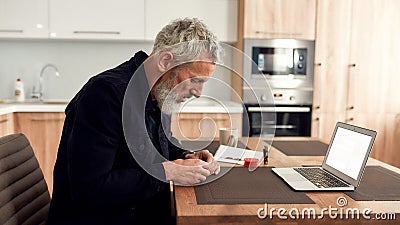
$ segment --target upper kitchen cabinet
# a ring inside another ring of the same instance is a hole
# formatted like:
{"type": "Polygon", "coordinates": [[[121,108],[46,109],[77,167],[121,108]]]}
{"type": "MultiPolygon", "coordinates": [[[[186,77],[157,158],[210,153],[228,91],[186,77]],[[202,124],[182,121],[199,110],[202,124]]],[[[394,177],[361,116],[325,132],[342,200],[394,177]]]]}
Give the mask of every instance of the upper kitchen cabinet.
{"type": "Polygon", "coordinates": [[[232,43],[237,41],[238,5],[238,0],[200,0],[202,1],[194,0],[146,0],[145,3],[146,12],[145,16],[146,26],[145,36],[147,40],[154,40],[158,32],[171,21],[178,18],[191,17],[189,18],[196,17],[204,21],[215,34],[220,41],[232,43]]]}
{"type": "Polygon", "coordinates": [[[315,40],[315,36],[316,0],[244,0],[244,38],[262,38],[266,39],[279,38],[288,38],[308,40],[315,40]]]}
{"type": "Polygon", "coordinates": [[[48,5],[47,0],[0,0],[0,38],[47,38],[48,32],[48,5]]]}
{"type": "Polygon", "coordinates": [[[101,39],[124,40],[144,40],[144,0],[92,0],[49,0],[49,20],[50,38],[69,39],[101,39]]]}

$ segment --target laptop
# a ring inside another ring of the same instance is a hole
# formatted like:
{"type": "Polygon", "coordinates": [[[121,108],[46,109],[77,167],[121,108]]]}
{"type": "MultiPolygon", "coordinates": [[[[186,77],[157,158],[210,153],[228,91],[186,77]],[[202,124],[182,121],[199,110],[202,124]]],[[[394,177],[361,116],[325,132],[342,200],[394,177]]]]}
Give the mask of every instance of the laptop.
{"type": "Polygon", "coordinates": [[[295,190],[302,191],[349,191],[354,190],[359,184],[362,176],[377,133],[374,131],[341,122],[337,122],[336,126],[331,139],[325,158],[321,167],[304,167],[282,168],[272,168],[273,171],[295,190]]]}

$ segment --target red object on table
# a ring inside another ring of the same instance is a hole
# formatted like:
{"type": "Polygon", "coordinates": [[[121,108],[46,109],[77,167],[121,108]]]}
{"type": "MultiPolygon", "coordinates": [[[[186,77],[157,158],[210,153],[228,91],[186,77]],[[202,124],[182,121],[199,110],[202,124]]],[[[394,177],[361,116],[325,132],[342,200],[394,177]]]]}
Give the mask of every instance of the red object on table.
{"type": "Polygon", "coordinates": [[[256,158],[244,158],[244,165],[245,167],[249,167],[250,165],[254,167],[258,165],[258,159],[256,158]]]}

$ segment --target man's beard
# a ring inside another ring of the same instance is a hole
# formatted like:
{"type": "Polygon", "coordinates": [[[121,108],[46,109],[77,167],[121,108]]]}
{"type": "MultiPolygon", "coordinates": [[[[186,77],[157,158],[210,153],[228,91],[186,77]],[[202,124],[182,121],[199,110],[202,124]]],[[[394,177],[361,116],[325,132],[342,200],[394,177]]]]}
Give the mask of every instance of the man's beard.
{"type": "Polygon", "coordinates": [[[177,102],[179,98],[179,94],[177,93],[173,90],[174,86],[174,82],[173,80],[176,75],[177,74],[172,74],[170,78],[163,82],[161,82],[154,87],[154,95],[157,101],[159,107],[163,113],[170,115],[174,112],[176,112],[179,108],[180,104],[177,102]]]}

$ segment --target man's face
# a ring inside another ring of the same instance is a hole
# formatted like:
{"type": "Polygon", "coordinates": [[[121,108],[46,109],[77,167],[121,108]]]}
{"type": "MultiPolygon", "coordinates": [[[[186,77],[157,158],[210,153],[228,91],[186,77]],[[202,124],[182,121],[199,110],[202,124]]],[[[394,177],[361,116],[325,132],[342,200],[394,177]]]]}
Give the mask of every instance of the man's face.
{"type": "Polygon", "coordinates": [[[168,113],[179,106],[179,103],[183,102],[192,97],[200,97],[204,83],[208,81],[212,74],[215,69],[215,64],[210,62],[198,61],[182,65],[177,67],[171,70],[164,74],[154,88],[154,95],[159,104],[159,106],[164,112],[164,109],[168,113]]]}
{"type": "Polygon", "coordinates": [[[204,62],[198,61],[200,62],[194,62],[187,65],[184,65],[176,70],[175,80],[174,87],[173,91],[178,94],[178,99],[175,100],[179,103],[185,101],[193,96],[198,98],[201,95],[204,83],[208,81],[212,74],[215,69],[215,64],[208,62],[204,62]]]}

